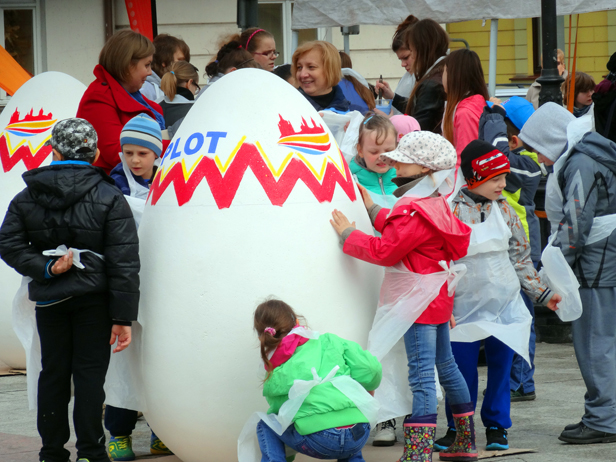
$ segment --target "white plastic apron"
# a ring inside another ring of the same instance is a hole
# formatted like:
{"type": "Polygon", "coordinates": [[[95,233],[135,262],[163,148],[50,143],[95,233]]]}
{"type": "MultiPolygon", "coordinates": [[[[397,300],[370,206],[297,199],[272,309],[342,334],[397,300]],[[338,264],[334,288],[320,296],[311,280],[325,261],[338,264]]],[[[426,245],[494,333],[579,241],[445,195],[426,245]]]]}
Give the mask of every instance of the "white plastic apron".
{"type": "Polygon", "coordinates": [[[467,255],[456,263],[464,263],[468,269],[468,276],[460,281],[455,294],[454,315],[457,326],[450,332],[451,342],[474,342],[492,336],[496,337],[520,355],[530,364],[529,353],[529,341],[532,318],[520,294],[520,284],[514,268],[509,259],[509,240],[512,234],[503,217],[497,202],[493,200],[490,214],[485,222],[477,224],[467,224],[472,230],[470,243],[467,255]]]}
{"type": "MultiPolygon", "coordinates": [[[[375,425],[378,412],[379,404],[360,384],[349,376],[335,376],[340,366],[336,366],[323,378],[319,377],[315,368],[310,369],[314,378],[308,381],[300,380],[295,380],[289,392],[289,398],[281,407],[278,414],[268,414],[261,412],[255,412],[248,420],[242,430],[238,439],[238,462],[259,462],[261,458],[261,453],[256,432],[257,425],[262,419],[277,435],[282,435],[292,423],[297,413],[313,388],[329,381],[341,392],[354,403],[369,421],[371,426],[375,425]]],[[[295,334],[311,339],[317,339],[319,334],[303,327],[299,327],[292,330],[288,335],[295,334]]]]}
{"type": "MultiPolygon", "coordinates": [[[[41,359],[42,360],[39,335],[36,322],[36,302],[29,300],[28,283],[33,279],[23,276],[21,284],[13,300],[12,318],[14,331],[22,344],[26,353],[27,385],[27,390],[29,409],[37,409],[38,378],[42,369],[41,359]]],[[[92,251],[72,248],[68,249],[64,244],[55,249],[44,251],[42,255],[60,257],[67,254],[70,249],[73,253],[73,266],[84,270],[85,266],[80,262],[80,255],[84,253],[91,253],[104,260],[104,256],[92,251]]],[[[47,309],[53,309],[52,305],[47,309]]]]}
{"type": "MultiPolygon", "coordinates": [[[[122,351],[111,355],[105,382],[105,404],[120,408],[138,411],[147,411],[144,396],[140,389],[143,385],[141,356],[142,348],[142,336],[143,326],[137,321],[133,321],[131,329],[131,343],[129,347],[122,351]]],[[[130,196],[124,195],[132,211],[138,229],[145,208],[145,204],[150,190],[136,181],[124,159],[123,153],[119,153],[123,168],[130,190],[130,196]]]]}
{"type": "MultiPolygon", "coordinates": [[[[466,272],[464,264],[446,266],[446,261],[440,261],[444,271],[428,274],[420,274],[409,271],[402,262],[385,269],[385,275],[381,290],[379,304],[368,340],[368,350],[381,362],[383,373],[381,384],[374,393],[381,406],[378,417],[378,423],[412,413],[412,394],[408,381],[408,361],[402,337],[438,295],[443,285],[447,283],[450,297],[452,296],[459,281],[466,272]]],[[[437,386],[437,394],[441,387],[437,386]]]]}
{"type": "MultiPolygon", "coordinates": [[[[542,265],[541,276],[549,286],[563,298],[556,313],[562,321],[572,321],[579,318],[582,313],[582,306],[579,294],[579,282],[563,255],[561,249],[552,245],[558,228],[564,217],[563,207],[564,201],[558,182],[558,176],[572,150],[585,134],[593,129],[593,118],[583,116],[573,121],[567,126],[567,150],[562,154],[554,165],[554,171],[547,179],[545,209],[551,225],[551,234],[548,244],[542,254],[542,265]]],[[[616,228],[616,214],[595,217],[585,245],[590,245],[610,236],[616,228]]]]}

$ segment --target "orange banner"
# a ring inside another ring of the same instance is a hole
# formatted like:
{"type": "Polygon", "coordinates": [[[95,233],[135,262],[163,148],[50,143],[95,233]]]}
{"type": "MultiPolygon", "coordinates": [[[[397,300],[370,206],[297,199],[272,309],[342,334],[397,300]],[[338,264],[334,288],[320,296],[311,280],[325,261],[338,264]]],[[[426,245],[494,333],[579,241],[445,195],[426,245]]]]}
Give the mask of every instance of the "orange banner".
{"type": "Polygon", "coordinates": [[[152,11],[151,8],[151,0],[125,0],[130,26],[132,30],[141,34],[147,37],[153,41],[152,11]]]}
{"type": "Polygon", "coordinates": [[[0,47],[0,69],[2,69],[2,73],[0,73],[0,87],[10,95],[12,96],[25,82],[31,78],[31,76],[1,45],[0,47]]]}

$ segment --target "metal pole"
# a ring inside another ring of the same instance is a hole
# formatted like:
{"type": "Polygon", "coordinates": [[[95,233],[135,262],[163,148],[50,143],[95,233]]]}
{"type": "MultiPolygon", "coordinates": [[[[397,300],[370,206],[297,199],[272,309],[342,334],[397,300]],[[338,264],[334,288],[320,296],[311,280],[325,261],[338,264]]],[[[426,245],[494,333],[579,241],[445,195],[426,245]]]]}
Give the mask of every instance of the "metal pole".
{"type": "Polygon", "coordinates": [[[344,52],[348,55],[350,52],[350,41],[349,36],[350,35],[346,34],[344,36],[343,34],[344,44],[344,52]]]}
{"type": "Polygon", "coordinates": [[[543,39],[543,65],[541,75],[536,81],[541,84],[541,89],[539,97],[539,106],[549,102],[553,102],[562,106],[563,102],[560,87],[564,80],[559,74],[557,67],[557,33],[556,10],[556,0],[541,0],[541,20],[543,39]]]}
{"type": "Polygon", "coordinates": [[[492,19],[491,22],[490,41],[489,64],[489,83],[488,87],[490,96],[495,97],[496,77],[497,47],[498,43],[498,19],[492,19]]]}

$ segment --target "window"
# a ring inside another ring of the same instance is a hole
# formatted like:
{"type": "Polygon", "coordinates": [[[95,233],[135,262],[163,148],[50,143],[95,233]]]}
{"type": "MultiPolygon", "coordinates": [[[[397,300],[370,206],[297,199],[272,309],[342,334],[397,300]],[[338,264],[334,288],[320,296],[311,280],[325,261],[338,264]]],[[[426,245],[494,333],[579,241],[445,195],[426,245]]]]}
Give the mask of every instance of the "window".
{"type": "MultiPolygon", "coordinates": [[[[6,1],[0,0],[0,43],[13,58],[30,74],[35,76],[39,71],[39,48],[38,46],[40,29],[37,16],[38,1],[28,0],[29,1],[19,0],[6,1]]],[[[0,90],[0,105],[6,104],[8,97],[5,92],[0,90]]]]}
{"type": "Polygon", "coordinates": [[[267,30],[273,34],[276,42],[276,46],[280,54],[275,63],[277,65],[287,63],[291,63],[292,54],[296,47],[304,42],[318,39],[319,33],[318,29],[311,29],[294,31],[291,29],[292,17],[293,1],[289,0],[260,0],[258,10],[260,27],[267,30]]]}

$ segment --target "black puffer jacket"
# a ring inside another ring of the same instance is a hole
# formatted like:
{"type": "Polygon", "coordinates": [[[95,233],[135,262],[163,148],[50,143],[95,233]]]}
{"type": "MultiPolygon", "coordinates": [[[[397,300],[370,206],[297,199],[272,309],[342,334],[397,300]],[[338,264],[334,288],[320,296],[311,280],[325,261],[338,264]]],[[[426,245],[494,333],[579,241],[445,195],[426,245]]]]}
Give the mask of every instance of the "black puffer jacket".
{"type": "Polygon", "coordinates": [[[102,169],[89,165],[64,161],[26,172],[23,177],[27,187],[12,200],[0,231],[0,257],[21,274],[32,278],[29,287],[29,298],[34,301],[62,300],[68,297],[90,294],[108,294],[111,319],[119,321],[133,321],[137,319],[139,296],[139,271],[138,236],[132,213],[122,194],[102,169]],[[52,278],[45,278],[46,266],[50,259],[41,253],[46,250],[55,249],[62,244],[73,248],[93,251],[104,256],[103,260],[89,252],[81,254],[81,262],[86,266],[83,270],[73,267],[67,272],[52,278]]]}

